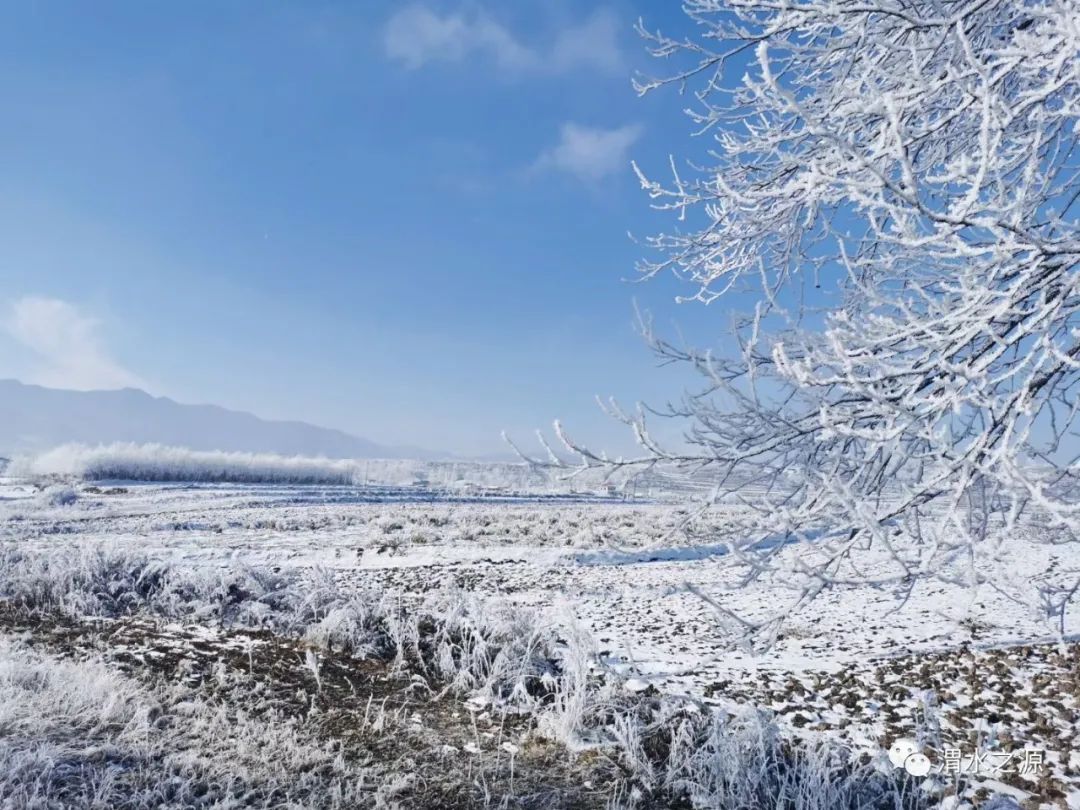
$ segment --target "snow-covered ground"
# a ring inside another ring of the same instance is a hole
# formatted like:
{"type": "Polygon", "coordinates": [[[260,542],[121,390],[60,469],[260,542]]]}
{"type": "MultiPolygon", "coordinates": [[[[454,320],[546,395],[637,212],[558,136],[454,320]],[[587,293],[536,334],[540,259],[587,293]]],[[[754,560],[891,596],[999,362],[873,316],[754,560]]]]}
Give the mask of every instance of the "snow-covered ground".
{"type": "MultiPolygon", "coordinates": [[[[592,636],[601,666],[621,675],[632,691],[679,695],[723,707],[746,703],[769,709],[792,735],[836,737],[878,759],[896,739],[926,737],[928,727],[940,726],[937,739],[926,743],[937,768],[945,768],[946,749],[997,754],[996,770],[982,763],[978,784],[1014,795],[1031,806],[1079,806],[1080,664],[1076,645],[1050,645],[1052,631],[1035,612],[1010,600],[1008,587],[977,591],[935,583],[918,588],[906,598],[864,587],[830,591],[794,618],[767,652],[731,648],[735,629],[708,604],[711,598],[749,617],[766,612],[778,598],[779,585],[766,582],[735,590],[739,573],[720,545],[691,541],[679,530],[690,515],[684,506],[594,498],[435,498],[412,489],[332,487],[103,483],[77,485],[74,503],[19,480],[0,480],[0,516],[3,540],[30,552],[99,545],[138,553],[179,566],[325,569],[344,589],[379,589],[410,601],[447,587],[539,609],[561,626],[584,628],[592,636]],[[1043,767],[1020,774],[1026,751],[1043,752],[1043,767]]],[[[1011,572],[1018,582],[1060,576],[1080,566],[1080,554],[1070,546],[1047,545],[1034,533],[1016,538],[1011,572]]],[[[807,553],[790,546],[782,554],[807,553]]]]}

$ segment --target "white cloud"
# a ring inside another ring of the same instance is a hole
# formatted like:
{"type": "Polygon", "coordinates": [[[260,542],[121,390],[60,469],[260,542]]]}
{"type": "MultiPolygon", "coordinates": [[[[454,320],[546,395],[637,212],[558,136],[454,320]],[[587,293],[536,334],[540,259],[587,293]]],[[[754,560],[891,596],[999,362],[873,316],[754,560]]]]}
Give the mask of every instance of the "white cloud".
{"type": "Polygon", "coordinates": [[[537,162],[537,168],[552,168],[571,173],[585,180],[597,180],[630,167],[629,149],[642,134],[642,127],[636,123],[612,129],[594,128],[568,122],[561,126],[559,143],[542,154],[537,162]]]}
{"type": "Polygon", "coordinates": [[[80,311],[77,306],[58,299],[28,296],[18,300],[10,308],[2,324],[11,337],[34,354],[36,367],[25,381],[50,387],[83,390],[110,389],[126,387],[145,387],[142,380],[110,356],[100,337],[100,321],[80,311]]]}
{"type": "Polygon", "coordinates": [[[441,15],[424,5],[411,5],[393,15],[384,28],[384,46],[388,56],[403,63],[408,69],[417,69],[434,62],[457,62],[477,53],[487,54],[504,70],[566,73],[581,67],[611,72],[621,69],[622,59],[617,42],[617,22],[610,12],[599,10],[580,24],[562,30],[548,48],[529,47],[504,26],[480,11],[467,15],[461,12],[441,15]]]}

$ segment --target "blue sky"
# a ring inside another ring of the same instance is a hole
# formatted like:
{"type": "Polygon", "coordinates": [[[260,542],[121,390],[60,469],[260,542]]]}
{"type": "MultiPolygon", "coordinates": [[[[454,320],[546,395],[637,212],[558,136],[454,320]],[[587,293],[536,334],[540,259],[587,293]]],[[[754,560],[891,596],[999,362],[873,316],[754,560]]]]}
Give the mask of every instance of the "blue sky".
{"type": "Polygon", "coordinates": [[[633,330],[632,300],[694,336],[721,337],[729,321],[720,307],[674,306],[675,282],[626,283],[645,248],[630,241],[673,224],[650,208],[630,169],[631,158],[660,174],[669,155],[698,152],[674,91],[638,99],[629,83],[635,69],[656,70],[632,28],[637,17],[668,30],[683,25],[676,5],[643,2],[399,3],[63,3],[40,0],[0,10],[0,98],[6,115],[0,145],[5,157],[0,212],[0,375],[61,387],[136,386],[186,402],[212,402],[274,418],[296,418],[338,427],[388,444],[406,443],[465,454],[501,452],[500,429],[522,437],[560,417],[573,433],[619,453],[629,448],[625,433],[596,410],[594,394],[655,402],[678,394],[684,380],[656,364],[633,330]]]}

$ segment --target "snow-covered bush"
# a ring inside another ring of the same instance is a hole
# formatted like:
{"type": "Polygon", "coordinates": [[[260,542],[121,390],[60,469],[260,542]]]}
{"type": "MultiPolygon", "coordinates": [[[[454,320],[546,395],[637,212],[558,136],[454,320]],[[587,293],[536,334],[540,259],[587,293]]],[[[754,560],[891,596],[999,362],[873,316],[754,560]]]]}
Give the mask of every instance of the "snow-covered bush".
{"type": "Polygon", "coordinates": [[[921,790],[917,781],[880,767],[878,763],[859,764],[848,750],[826,739],[803,740],[796,744],[782,736],[778,727],[759,710],[747,709],[732,714],[722,711],[696,712],[674,715],[657,727],[644,729],[643,747],[658,745],[665,753],[656,770],[666,792],[689,799],[693,806],[718,810],[737,810],[754,807],[787,807],[802,810],[831,810],[835,808],[929,808],[938,804],[936,797],[921,790]]]}
{"type": "Polygon", "coordinates": [[[56,484],[46,488],[40,495],[38,499],[42,505],[50,507],[58,507],[69,506],[75,503],[78,499],[78,495],[74,488],[69,485],[63,484],[56,484]]]}

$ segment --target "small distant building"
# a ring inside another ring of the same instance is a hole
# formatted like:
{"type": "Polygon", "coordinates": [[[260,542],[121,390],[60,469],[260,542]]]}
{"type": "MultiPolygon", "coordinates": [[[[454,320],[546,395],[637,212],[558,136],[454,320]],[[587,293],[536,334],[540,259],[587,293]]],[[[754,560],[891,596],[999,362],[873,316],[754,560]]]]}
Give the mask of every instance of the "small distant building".
{"type": "Polygon", "coordinates": [[[615,483],[609,482],[605,485],[604,490],[605,494],[611,497],[615,497],[619,495],[619,488],[615,483]]]}
{"type": "Polygon", "coordinates": [[[419,488],[430,488],[430,480],[426,474],[417,474],[413,479],[412,486],[419,488]]]}

